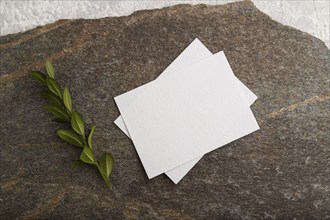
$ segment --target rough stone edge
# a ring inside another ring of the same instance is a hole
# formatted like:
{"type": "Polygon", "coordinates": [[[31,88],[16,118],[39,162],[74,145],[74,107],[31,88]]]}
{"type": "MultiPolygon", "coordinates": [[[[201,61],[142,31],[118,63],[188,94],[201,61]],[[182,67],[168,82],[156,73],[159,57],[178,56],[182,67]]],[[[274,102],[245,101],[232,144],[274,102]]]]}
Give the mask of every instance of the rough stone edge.
{"type": "Polygon", "coordinates": [[[135,11],[129,15],[98,18],[92,19],[79,18],[77,19],[60,19],[52,23],[47,24],[43,25],[21,32],[0,36],[0,38],[6,37],[10,37],[15,38],[4,44],[0,44],[0,49],[16,46],[26,41],[55,29],[77,22],[86,20],[87,21],[93,21],[98,20],[100,21],[112,19],[126,19],[130,20],[133,18],[138,19],[138,21],[142,21],[148,17],[149,17],[151,13],[155,14],[160,13],[164,14],[178,10],[182,8],[190,9],[194,9],[198,7],[202,7],[210,9],[214,9],[214,11],[218,11],[220,9],[224,10],[227,8],[232,7],[238,5],[246,5],[250,7],[254,10],[276,23],[291,30],[298,31],[311,38],[317,39],[319,41],[327,48],[325,42],[318,38],[306,32],[300,30],[296,28],[281,23],[273,19],[268,15],[260,10],[255,6],[251,0],[243,0],[243,1],[227,3],[227,4],[216,5],[198,4],[179,4],[171,6],[163,7],[164,8],[148,9],[135,11]],[[21,38],[23,39],[14,39],[17,37],[21,38]],[[17,36],[22,35],[24,36],[17,36]]]}

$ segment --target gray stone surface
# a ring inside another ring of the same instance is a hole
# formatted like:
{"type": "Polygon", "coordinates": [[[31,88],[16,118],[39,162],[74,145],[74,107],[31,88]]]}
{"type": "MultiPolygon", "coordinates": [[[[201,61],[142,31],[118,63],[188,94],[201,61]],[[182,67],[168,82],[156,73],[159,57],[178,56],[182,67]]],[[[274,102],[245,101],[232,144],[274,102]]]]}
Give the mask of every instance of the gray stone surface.
{"type": "Polygon", "coordinates": [[[222,6],[182,5],[157,10],[136,12],[130,16],[87,20],[63,20],[22,33],[0,37],[1,76],[0,87],[0,126],[1,172],[0,219],[8,219],[156,219],[330,219],[330,120],[329,109],[330,91],[329,87],[330,53],[323,42],[307,34],[273,21],[266,15],[257,10],[251,2],[242,2],[222,6]],[[131,141],[112,123],[119,114],[112,97],[155,79],[158,75],[196,36],[213,52],[224,50],[235,73],[259,98],[252,108],[261,127],[259,131],[206,155],[179,184],[175,185],[164,175],[148,180],[131,141]],[[114,187],[113,192],[109,192],[102,180],[92,168],[84,167],[73,170],[69,167],[70,161],[77,158],[80,151],[66,144],[56,137],[55,130],[63,126],[51,122],[51,116],[43,110],[43,101],[38,94],[42,89],[30,78],[28,71],[34,69],[43,70],[43,59],[51,59],[55,66],[58,81],[70,86],[74,102],[88,124],[96,123],[95,144],[98,154],[104,151],[111,151],[115,159],[115,165],[111,180],[114,187]]]}

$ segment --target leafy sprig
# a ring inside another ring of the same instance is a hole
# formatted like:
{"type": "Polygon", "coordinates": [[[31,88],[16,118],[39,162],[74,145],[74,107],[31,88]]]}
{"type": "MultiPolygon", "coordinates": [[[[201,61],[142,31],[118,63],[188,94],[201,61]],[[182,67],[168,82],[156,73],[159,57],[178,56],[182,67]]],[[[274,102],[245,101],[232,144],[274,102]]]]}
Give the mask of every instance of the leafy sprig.
{"type": "Polygon", "coordinates": [[[99,160],[95,157],[92,144],[92,137],[95,131],[96,125],[92,126],[88,136],[86,136],[84,123],[81,116],[77,110],[73,110],[71,96],[67,86],[62,90],[60,84],[55,79],[54,67],[50,61],[46,61],[45,64],[47,75],[39,71],[31,71],[32,76],[35,80],[49,90],[41,92],[41,96],[48,100],[48,104],[44,108],[55,116],[54,121],[71,125],[72,130],[61,129],[56,131],[58,136],[65,141],[75,146],[82,148],[82,152],[79,159],[71,162],[71,167],[75,167],[82,164],[87,164],[96,168],[110,190],[112,190],[112,186],[109,180],[113,165],[113,159],[110,153],[103,153],[99,160]]]}

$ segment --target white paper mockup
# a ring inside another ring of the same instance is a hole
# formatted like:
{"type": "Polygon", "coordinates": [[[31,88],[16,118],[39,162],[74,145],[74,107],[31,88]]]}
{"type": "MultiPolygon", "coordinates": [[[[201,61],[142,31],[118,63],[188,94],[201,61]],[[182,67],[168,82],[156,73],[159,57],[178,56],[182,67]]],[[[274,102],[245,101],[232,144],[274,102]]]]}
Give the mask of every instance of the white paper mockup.
{"type": "MultiPolygon", "coordinates": [[[[203,59],[212,55],[210,51],[196,38],[169,66],[159,77],[172,71],[173,72],[178,71],[186,65],[190,66],[198,61],[203,60],[203,59]]],[[[179,166],[165,173],[176,185],[202,157],[195,159],[179,166]]],[[[131,102],[135,98],[143,93],[143,88],[149,84],[148,82],[146,85],[139,87],[128,92],[120,96],[119,96],[124,104],[128,109],[131,102]]],[[[241,88],[249,105],[251,105],[258,97],[251,91],[241,82],[241,88]]],[[[121,116],[119,116],[114,123],[129,137],[130,137],[128,133],[127,129],[121,116]]]]}
{"type": "Polygon", "coordinates": [[[228,62],[222,51],[200,62],[180,70],[180,74],[168,74],[163,76],[144,88],[143,94],[132,100],[130,107],[126,108],[117,96],[115,100],[124,120],[126,126],[149,178],[152,178],[164,172],[168,171],[203,155],[228,143],[259,129],[258,125],[240,88],[239,81],[234,77],[228,62]]]}

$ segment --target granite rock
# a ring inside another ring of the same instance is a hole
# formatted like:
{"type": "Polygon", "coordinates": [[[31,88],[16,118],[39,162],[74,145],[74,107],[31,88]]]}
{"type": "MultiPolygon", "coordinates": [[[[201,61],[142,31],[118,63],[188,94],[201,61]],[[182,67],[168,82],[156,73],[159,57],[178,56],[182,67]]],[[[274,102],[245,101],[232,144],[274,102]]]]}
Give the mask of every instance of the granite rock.
{"type": "Polygon", "coordinates": [[[157,10],[138,11],[127,17],[113,17],[91,20],[62,20],[21,33],[0,37],[0,114],[1,174],[0,219],[330,219],[330,90],[329,86],[330,52],[322,41],[310,35],[274,21],[260,11],[249,1],[218,6],[196,5],[180,5],[157,10]],[[259,98],[252,107],[261,129],[254,133],[206,155],[179,184],[175,185],[164,175],[148,180],[132,142],[112,123],[119,114],[113,97],[155,79],[179,54],[197,36],[213,53],[224,50],[235,73],[259,98]],[[62,126],[51,121],[51,116],[43,110],[44,101],[37,94],[42,90],[29,75],[29,70],[44,70],[43,59],[51,59],[56,69],[57,78],[61,83],[70,86],[74,103],[89,126],[93,123],[97,124],[94,144],[98,155],[105,151],[111,151],[116,162],[111,178],[113,191],[109,192],[102,180],[92,168],[83,167],[73,170],[69,167],[70,161],[77,158],[80,151],[56,138],[55,130],[62,126]]]}

